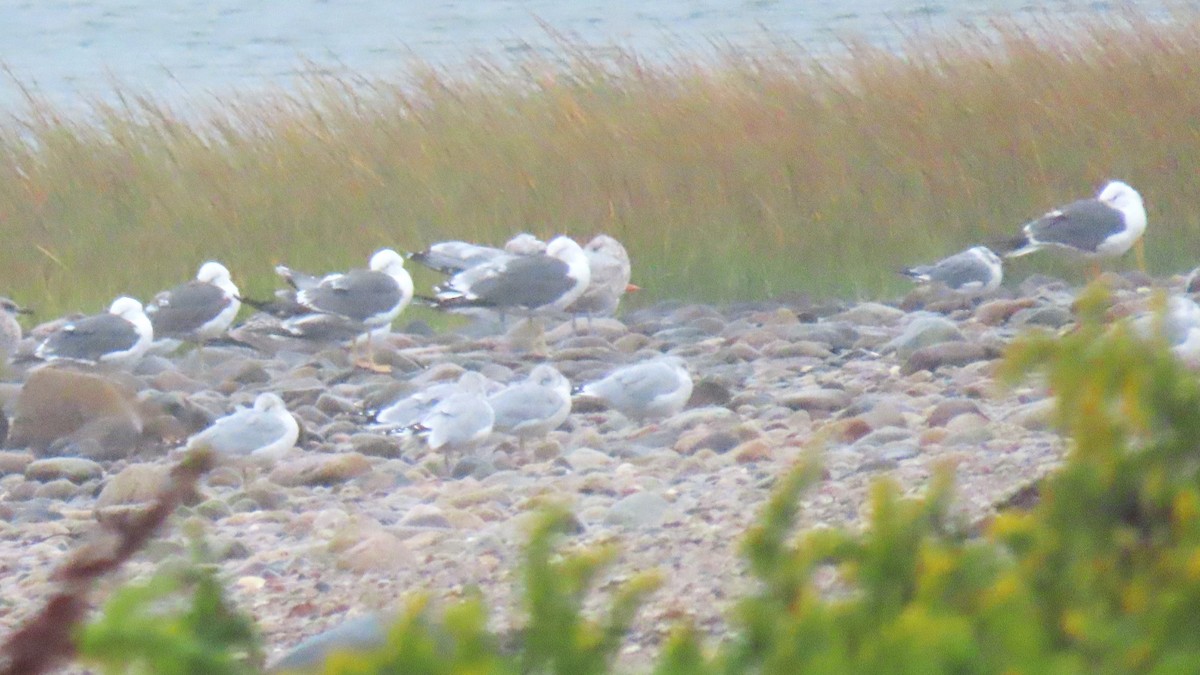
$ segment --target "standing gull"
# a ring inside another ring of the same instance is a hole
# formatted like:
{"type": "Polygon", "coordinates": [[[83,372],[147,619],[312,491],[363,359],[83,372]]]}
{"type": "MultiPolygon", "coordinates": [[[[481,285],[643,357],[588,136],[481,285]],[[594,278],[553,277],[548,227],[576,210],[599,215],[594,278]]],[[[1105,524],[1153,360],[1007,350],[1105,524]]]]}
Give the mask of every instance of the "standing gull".
{"type": "Polygon", "coordinates": [[[273,462],[293,447],[299,437],[299,425],[278,395],[268,392],[259,394],[250,408],[240,408],[216,421],[206,429],[189,438],[186,446],[188,450],[200,447],[208,447],[226,458],[259,462],[273,462]]]}
{"type": "Polygon", "coordinates": [[[22,328],[17,318],[17,314],[32,314],[31,310],[22,307],[7,297],[0,297],[0,352],[0,360],[6,360],[14,355],[21,341],[23,333],[22,328]]]}
{"type": "Polygon", "coordinates": [[[450,452],[464,453],[477,446],[492,433],[494,422],[494,413],[486,398],[482,383],[473,379],[462,383],[459,391],[441,400],[416,424],[409,427],[412,432],[425,435],[428,446],[433,450],[443,452],[446,465],[450,466],[450,452]]]}
{"type": "Polygon", "coordinates": [[[627,417],[643,422],[648,419],[669,417],[681,411],[691,396],[694,384],[682,358],[669,356],[620,368],[599,381],[583,385],[577,392],[598,398],[627,417]]]}
{"type": "Polygon", "coordinates": [[[219,262],[209,261],[201,266],[194,280],[160,293],[144,310],[152,323],[156,339],[170,338],[198,343],[205,342],[219,336],[229,328],[241,307],[238,288],[232,281],[229,270],[219,262]]]}
{"type": "Polygon", "coordinates": [[[542,364],[535,367],[526,380],[513,384],[488,397],[488,402],[494,412],[494,430],[516,435],[523,447],[528,439],[540,437],[559,427],[567,418],[571,409],[571,388],[568,379],[551,365],[542,364]]]}
{"type": "Polygon", "coordinates": [[[902,270],[901,274],[922,282],[940,283],[953,290],[974,293],[985,293],[995,290],[1001,284],[1003,276],[1001,259],[986,246],[976,246],[943,259],[931,265],[913,267],[902,270]]]}
{"type": "Polygon", "coordinates": [[[132,298],[123,296],[116,299],[106,313],[88,316],[64,324],[41,343],[35,350],[35,356],[47,361],[64,361],[95,365],[102,364],[125,365],[137,361],[150,346],[153,335],[153,328],[140,302],[132,298]]]}
{"type": "Polygon", "coordinates": [[[1022,235],[1006,243],[1009,248],[1006,257],[1020,256],[1051,246],[1082,254],[1091,261],[1093,274],[1099,275],[1098,259],[1119,257],[1136,244],[1139,267],[1144,271],[1145,264],[1141,238],[1147,226],[1147,217],[1143,201],[1139,193],[1126,183],[1119,181],[1110,181],[1103,187],[1095,198],[1079,200],[1050,212],[1024,226],[1022,235]]]}
{"type": "Polygon", "coordinates": [[[625,248],[620,242],[608,235],[597,235],[583,249],[589,263],[590,280],[586,290],[568,307],[566,311],[593,316],[611,316],[615,313],[621,298],[628,290],[639,290],[637,286],[631,286],[631,261],[625,248]]]}
{"type": "MultiPolygon", "coordinates": [[[[368,269],[356,269],[343,273],[327,275],[314,285],[307,285],[296,293],[297,304],[313,313],[342,321],[357,334],[368,334],[367,343],[368,356],[365,362],[357,361],[356,365],[370,369],[387,372],[388,368],[375,363],[373,357],[373,336],[389,328],[391,323],[409,303],[413,294],[413,281],[403,265],[403,258],[392,249],[381,249],[371,257],[368,269]]],[[[290,330],[313,318],[301,316],[289,320],[283,325],[290,330]]]]}

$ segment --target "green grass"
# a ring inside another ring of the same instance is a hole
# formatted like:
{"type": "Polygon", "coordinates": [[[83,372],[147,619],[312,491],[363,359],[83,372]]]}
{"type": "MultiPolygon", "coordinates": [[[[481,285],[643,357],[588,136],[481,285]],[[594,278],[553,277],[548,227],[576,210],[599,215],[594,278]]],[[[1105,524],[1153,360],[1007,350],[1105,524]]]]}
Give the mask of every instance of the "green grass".
{"type": "MultiPolygon", "coordinates": [[[[265,295],[275,283],[269,266],[280,261],[317,271],[362,264],[376,247],[416,248],[449,237],[499,243],[518,231],[588,237],[604,230],[630,246],[644,301],[667,298],[719,301],[797,293],[879,296],[905,288],[890,270],[1015,232],[1017,226],[1055,205],[1090,193],[1109,177],[1127,180],[1144,194],[1149,212],[1148,252],[1152,272],[1186,271],[1198,261],[1200,137],[1200,15],[1184,14],[1163,25],[1130,14],[1084,25],[996,26],[912,41],[898,55],[850,42],[844,55],[817,59],[788,44],[766,55],[715,54],[650,63],[634,53],[564,44],[557,61],[478,62],[472,69],[450,72],[418,64],[386,81],[309,78],[299,91],[229,99],[214,107],[184,114],[137,92],[122,92],[121,102],[70,115],[31,95],[17,122],[0,123],[0,265],[4,292],[49,314],[70,310],[96,311],[122,292],[143,297],[184,279],[209,257],[224,261],[247,292],[265,295]]],[[[1008,269],[1017,278],[1044,262],[1022,260],[1008,269]]]]}

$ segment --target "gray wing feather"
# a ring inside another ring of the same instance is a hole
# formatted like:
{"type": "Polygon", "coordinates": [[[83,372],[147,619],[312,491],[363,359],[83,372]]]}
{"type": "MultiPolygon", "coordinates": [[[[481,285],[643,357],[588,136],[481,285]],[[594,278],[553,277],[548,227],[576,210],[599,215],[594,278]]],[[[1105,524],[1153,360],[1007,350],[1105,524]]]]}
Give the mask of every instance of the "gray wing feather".
{"type": "Polygon", "coordinates": [[[1036,243],[1061,245],[1086,251],[1094,251],[1109,237],[1124,230],[1124,219],[1120,212],[1094,199],[1086,199],[1074,202],[1026,225],[1025,230],[1028,236],[1036,243]]]}
{"type": "Polygon", "coordinates": [[[494,412],[494,425],[496,429],[509,430],[524,421],[548,419],[558,412],[564,405],[564,398],[553,390],[534,384],[521,384],[503,390],[490,397],[488,401],[494,412]]]}
{"type": "Polygon", "coordinates": [[[991,278],[991,272],[987,265],[983,263],[972,253],[968,252],[954,255],[943,260],[931,267],[925,268],[925,273],[931,280],[940,282],[953,289],[958,289],[972,282],[986,284],[991,278]]]}
{"type": "Polygon", "coordinates": [[[38,351],[39,356],[61,358],[92,362],[109,353],[125,351],[131,348],[138,342],[139,336],[133,325],[122,318],[109,314],[92,315],[70,323],[49,337],[38,351]]]}
{"type": "Polygon", "coordinates": [[[504,264],[492,270],[483,270],[475,268],[466,272],[481,271],[472,279],[452,279],[448,287],[466,295],[464,304],[497,307],[519,307],[534,309],[552,303],[574,286],[574,281],[568,276],[569,266],[559,259],[544,255],[532,256],[522,256],[506,259],[504,264]]]}
{"type": "Polygon", "coordinates": [[[146,313],[151,321],[156,337],[185,337],[214,318],[230,305],[231,301],[220,288],[206,282],[190,282],[171,289],[146,308],[146,313]]]}
{"type": "Polygon", "coordinates": [[[287,431],[284,423],[276,417],[250,409],[244,409],[217,421],[213,426],[196,436],[194,441],[207,443],[215,450],[222,453],[238,455],[245,455],[264,447],[278,440],[287,431]]]}
{"type": "Polygon", "coordinates": [[[401,291],[394,278],[381,272],[366,270],[355,270],[323,282],[318,287],[298,293],[298,301],[312,310],[346,317],[356,321],[364,321],[376,315],[385,313],[395,307],[401,296],[401,291]]]}

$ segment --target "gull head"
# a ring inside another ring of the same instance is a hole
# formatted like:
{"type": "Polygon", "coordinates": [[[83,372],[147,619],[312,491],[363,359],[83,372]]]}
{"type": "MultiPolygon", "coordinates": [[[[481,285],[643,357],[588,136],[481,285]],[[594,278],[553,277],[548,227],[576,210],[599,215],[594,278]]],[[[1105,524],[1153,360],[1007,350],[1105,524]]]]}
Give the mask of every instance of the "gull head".
{"type": "Polygon", "coordinates": [[[141,303],[132,297],[122,296],[113,301],[109,309],[109,313],[132,322],[138,318],[145,319],[145,315],[143,307],[141,303]]]}
{"type": "Polygon", "coordinates": [[[1144,204],[1142,198],[1138,192],[1128,184],[1121,181],[1114,180],[1107,183],[1098,194],[1097,200],[1128,215],[1132,212],[1141,211],[1144,215],[1144,204]]]}
{"type": "Polygon", "coordinates": [[[231,275],[228,269],[220,263],[215,261],[207,261],[199,269],[196,279],[201,282],[217,285],[221,285],[231,281],[231,275]]]}
{"type": "Polygon", "coordinates": [[[404,259],[400,254],[391,249],[382,249],[373,254],[369,262],[369,269],[373,271],[382,272],[390,276],[394,276],[404,269],[404,259]]]}
{"type": "Polygon", "coordinates": [[[281,411],[286,412],[287,410],[285,403],[277,394],[266,392],[258,395],[255,400],[253,406],[254,410],[265,413],[273,413],[281,411]]]}

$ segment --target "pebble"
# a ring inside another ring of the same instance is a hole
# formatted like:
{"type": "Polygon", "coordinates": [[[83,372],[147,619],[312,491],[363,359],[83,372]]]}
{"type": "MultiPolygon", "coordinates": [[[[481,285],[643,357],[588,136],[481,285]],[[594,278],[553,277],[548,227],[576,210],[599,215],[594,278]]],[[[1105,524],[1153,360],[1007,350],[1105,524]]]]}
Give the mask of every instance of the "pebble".
{"type": "Polygon", "coordinates": [[[664,522],[670,503],[659,495],[649,492],[637,492],[621,499],[611,506],[605,518],[606,523],[632,529],[639,528],[654,527],[664,522]]]}
{"type": "Polygon", "coordinates": [[[271,471],[269,478],[272,482],[288,487],[303,486],[325,486],[339,484],[366,473],[371,467],[370,461],[362,454],[355,452],[330,455],[325,454],[301,456],[282,462],[271,471]]]}
{"type": "Polygon", "coordinates": [[[82,458],[66,457],[59,457],[33,461],[26,466],[24,474],[27,479],[46,482],[58,479],[65,479],[78,484],[91,479],[100,478],[104,472],[102,465],[92,460],[82,458]]]}
{"type": "MultiPolygon", "coordinates": [[[[569,546],[587,547],[620,536],[623,553],[612,565],[616,577],[659,566],[670,571],[662,597],[679,597],[715,635],[725,628],[715,592],[745,581],[736,546],[782,474],[807,453],[821,452],[826,477],[805,493],[800,526],[861,524],[871,480],[885,470],[910,493],[920,493],[938,463],[953,462],[966,499],[961,506],[972,518],[1015,485],[1042,476],[1059,462],[1065,447],[1050,426],[1052,403],[1039,388],[1005,389],[993,386],[993,362],[1023,324],[1051,325],[1069,319],[1072,289],[1045,278],[1026,292],[1007,287],[983,299],[914,291],[899,307],[884,303],[813,302],[801,298],[718,307],[665,303],[606,319],[547,325],[545,357],[577,384],[603,376],[618,366],[665,354],[684,356],[696,382],[684,411],[644,427],[580,396],[562,427],[522,449],[500,437],[485,442],[449,467],[418,440],[373,430],[365,412],[472,369],[505,384],[527,374],[538,358],[511,348],[503,333],[477,338],[444,330],[392,336],[376,355],[395,369],[384,375],[353,369],[345,347],[293,344],[268,356],[241,348],[208,347],[152,362],[144,375],[114,374],[100,378],[132,406],[142,426],[107,456],[104,421],[78,437],[56,432],[41,445],[28,441],[0,454],[0,559],[17,561],[12,603],[30,603],[44,585],[28,569],[60,557],[97,507],[114,515],[135,511],[160,488],[182,437],[265,390],[279,392],[304,429],[298,449],[262,471],[220,466],[205,478],[198,497],[180,510],[210,534],[218,564],[259,618],[273,653],[330,623],[324,619],[373,610],[418,587],[451,599],[470,586],[504,594],[541,505],[562,505],[575,514],[569,546]],[[71,537],[47,538],[41,528],[54,525],[71,537]],[[75,472],[46,461],[84,461],[75,472]],[[87,456],[34,459],[53,451],[87,456]]],[[[0,386],[0,398],[14,407],[27,392],[27,382],[0,386]]],[[[154,551],[160,559],[186,555],[186,547],[170,537],[154,551]]],[[[644,646],[660,639],[636,628],[644,646]]],[[[1133,291],[1121,291],[1124,304],[1140,300],[1133,291]]]]}

